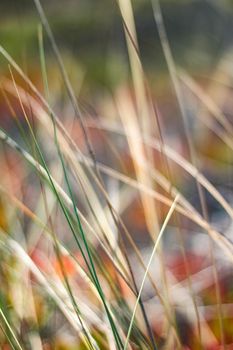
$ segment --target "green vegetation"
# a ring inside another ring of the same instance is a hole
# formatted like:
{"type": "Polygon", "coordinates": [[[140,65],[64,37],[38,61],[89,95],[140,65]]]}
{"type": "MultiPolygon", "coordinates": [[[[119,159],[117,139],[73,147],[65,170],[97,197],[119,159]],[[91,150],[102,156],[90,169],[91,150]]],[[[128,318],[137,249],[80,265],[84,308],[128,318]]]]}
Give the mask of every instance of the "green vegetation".
{"type": "Polygon", "coordinates": [[[85,349],[100,350],[231,349],[233,343],[232,280],[233,248],[232,243],[233,198],[232,193],[233,128],[232,119],[231,33],[229,27],[233,18],[230,2],[222,5],[198,1],[141,1],[119,0],[109,5],[109,1],[54,1],[26,0],[16,5],[14,1],[2,3],[0,31],[1,78],[0,111],[0,159],[1,165],[0,190],[0,348],[4,350],[76,350],[85,349]]]}

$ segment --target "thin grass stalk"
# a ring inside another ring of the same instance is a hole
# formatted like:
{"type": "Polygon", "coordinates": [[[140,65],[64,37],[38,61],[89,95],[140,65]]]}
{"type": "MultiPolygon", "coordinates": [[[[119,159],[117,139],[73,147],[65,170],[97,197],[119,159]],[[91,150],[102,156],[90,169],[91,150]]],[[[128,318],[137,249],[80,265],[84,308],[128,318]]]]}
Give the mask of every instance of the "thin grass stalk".
{"type": "MultiPolygon", "coordinates": [[[[51,115],[54,129],[54,134],[55,142],[58,152],[59,158],[61,162],[65,178],[66,183],[68,188],[69,194],[73,204],[73,208],[81,234],[90,264],[91,269],[90,270],[91,275],[95,282],[98,291],[102,300],[104,307],[109,319],[110,324],[112,328],[114,336],[116,343],[119,348],[121,347],[121,341],[110,312],[106,303],[104,295],[98,279],[92,256],[89,249],[80,219],[78,212],[75,205],[73,193],[71,189],[70,184],[63,157],[59,145],[57,136],[56,125],[54,121],[53,117],[51,115]]],[[[49,93],[48,84],[45,63],[45,59],[43,47],[43,43],[42,32],[40,32],[39,40],[40,44],[40,52],[42,68],[42,73],[46,91],[47,97],[49,93]]],[[[64,79],[67,81],[66,73],[64,69],[62,71],[64,75],[64,79]]],[[[71,87],[69,87],[69,82],[68,80],[69,94],[72,92],[71,87]]],[[[75,104],[76,112],[78,112],[78,106],[79,105],[75,104]]],[[[60,58],[58,50],[56,50],[58,57],[60,63],[60,58]]],[[[62,62],[60,64],[63,68],[62,62]]],[[[80,119],[82,125],[82,120],[80,117],[80,119]]],[[[54,41],[55,49],[56,45],[54,41]]],[[[86,133],[85,135],[86,139],[87,137],[86,133]]],[[[85,142],[88,142],[87,138],[85,142]]],[[[49,31],[50,35],[52,35],[49,31]]],[[[69,96],[72,97],[72,95],[69,96]]],[[[38,3],[39,5],[39,0],[38,3]]]]}
{"type": "MultiPolygon", "coordinates": [[[[9,323],[1,307],[0,305],[0,315],[7,327],[7,328],[9,331],[16,345],[16,349],[14,345],[13,347],[15,349],[23,350],[23,349],[18,340],[13,329],[9,323]]],[[[10,342],[11,344],[13,343],[11,342],[10,342]]]]}
{"type": "Polygon", "coordinates": [[[159,243],[161,239],[167,225],[175,208],[176,203],[178,199],[178,195],[174,201],[165,219],[158,236],[154,246],[145,272],[142,280],[137,299],[134,307],[133,312],[128,330],[126,341],[124,345],[124,350],[126,350],[127,349],[130,336],[132,330],[133,324],[137,309],[138,304],[143,290],[144,286],[148,273],[150,267],[157,249],[159,243]]]}
{"type": "MultiPolygon", "coordinates": [[[[159,34],[160,39],[163,50],[170,75],[176,94],[177,99],[181,113],[182,118],[184,126],[191,159],[193,164],[197,169],[197,159],[195,150],[192,139],[192,136],[189,129],[188,122],[185,109],[183,102],[183,98],[178,79],[176,73],[176,69],[175,64],[168,40],[166,31],[163,19],[160,5],[159,0],[151,0],[153,11],[154,17],[157,27],[159,34]]],[[[208,214],[205,197],[202,187],[200,183],[196,177],[196,183],[202,212],[206,221],[208,221],[208,214]]],[[[200,343],[202,347],[201,330],[200,321],[197,307],[195,297],[194,299],[195,307],[198,323],[198,330],[200,339],[200,343]]],[[[217,286],[215,282],[215,288],[217,294],[217,286]]]]}

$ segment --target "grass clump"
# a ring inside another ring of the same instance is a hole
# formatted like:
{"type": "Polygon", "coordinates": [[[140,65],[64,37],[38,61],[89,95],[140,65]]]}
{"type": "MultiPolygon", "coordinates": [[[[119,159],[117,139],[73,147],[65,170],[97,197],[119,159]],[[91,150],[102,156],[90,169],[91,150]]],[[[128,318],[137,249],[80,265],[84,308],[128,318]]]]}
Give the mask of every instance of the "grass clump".
{"type": "Polygon", "coordinates": [[[38,42],[40,81],[37,85],[1,45],[0,54],[7,64],[8,71],[1,79],[3,118],[0,128],[2,176],[0,183],[0,249],[1,253],[0,276],[0,345],[2,349],[112,349],[230,349],[233,343],[231,329],[233,321],[231,310],[233,249],[230,235],[233,216],[231,189],[226,193],[214,182],[225,181],[231,187],[232,170],[226,160],[232,159],[232,122],[224,112],[221,98],[226,91],[209,84],[209,91],[176,64],[167,35],[159,0],[151,0],[151,7],[167,69],[177,117],[167,122],[161,102],[155,99],[143,63],[134,15],[134,4],[129,0],[118,0],[116,4],[124,33],[128,60],[128,70],[131,80],[117,85],[111,93],[105,90],[95,94],[96,105],[92,106],[82,99],[82,95],[77,97],[49,22],[39,0],[33,0],[41,22],[38,28],[38,42]],[[56,64],[60,75],[58,79],[63,103],[54,97],[48,61],[56,64]],[[224,154],[202,151],[207,141],[214,146],[220,144],[224,154]],[[55,60],[47,60],[44,42],[45,37],[55,60]]]}

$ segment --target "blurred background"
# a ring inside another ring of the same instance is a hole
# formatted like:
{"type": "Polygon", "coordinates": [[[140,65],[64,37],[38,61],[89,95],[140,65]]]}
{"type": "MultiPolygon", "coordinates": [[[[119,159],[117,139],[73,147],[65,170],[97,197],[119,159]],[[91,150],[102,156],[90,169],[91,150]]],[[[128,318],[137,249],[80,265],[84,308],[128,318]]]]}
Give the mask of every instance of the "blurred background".
{"type": "MultiPolygon", "coordinates": [[[[164,54],[150,1],[134,0],[132,4],[144,81],[146,88],[145,98],[149,106],[148,119],[150,126],[145,154],[151,162],[146,171],[152,179],[141,177],[143,184],[172,199],[171,186],[175,187],[195,210],[232,246],[233,239],[232,209],[233,197],[233,0],[161,0],[160,4],[171,50],[176,67],[182,102],[181,108],[164,54]],[[199,189],[195,177],[198,170],[220,194],[214,197],[209,185],[204,180],[199,189]],[[166,162],[158,140],[161,136],[168,149],[166,162]],[[158,115],[160,131],[157,126],[154,114],[158,115]],[[185,124],[182,115],[182,107],[186,117],[185,124]],[[157,140],[153,148],[153,137],[157,140]]],[[[85,121],[90,139],[98,162],[133,179],[140,180],[140,172],[137,168],[137,142],[126,138],[123,133],[130,132],[130,121],[126,118],[127,113],[134,115],[141,131],[143,122],[139,110],[121,15],[117,1],[101,0],[41,0],[85,121]]],[[[233,285],[232,262],[218,244],[210,245],[206,227],[179,214],[178,223],[174,219],[167,228],[163,243],[164,256],[162,261],[168,272],[169,288],[176,318],[178,332],[183,349],[201,349],[196,317],[191,310],[193,299],[185,294],[190,276],[193,284],[193,292],[203,329],[203,349],[233,349],[233,285]]],[[[43,95],[44,89],[41,69],[38,32],[40,20],[32,0],[0,0],[0,44],[18,64],[43,95]]],[[[147,204],[140,191],[129,190],[126,184],[104,173],[103,180],[110,197],[119,212],[144,260],[148,261],[153,243],[150,233],[150,216],[146,212],[147,204]]],[[[0,186],[19,199],[40,216],[41,189],[34,174],[26,167],[21,157],[1,143],[0,147],[1,175],[0,186]]],[[[44,32],[44,44],[51,105],[62,123],[85,156],[89,155],[79,123],[75,116],[50,42],[44,32]]],[[[1,85],[9,99],[8,103],[4,93],[0,93],[0,126],[23,147],[27,144],[19,132],[18,125],[12,115],[17,113],[17,119],[27,136],[29,131],[22,109],[16,95],[12,91],[12,77],[7,60],[0,54],[1,85]]],[[[35,293],[42,306],[38,312],[43,349],[77,349],[74,335],[54,311],[53,305],[43,303],[44,296],[39,289],[35,293]]],[[[13,216],[5,193],[0,196],[0,227],[17,238],[14,228],[19,226],[33,260],[43,270],[40,253],[44,247],[29,219],[21,216],[18,224],[9,219],[13,216]]],[[[163,326],[164,312],[148,280],[143,293],[145,306],[152,329],[162,349],[176,349],[173,345],[166,345],[166,338],[170,330],[163,326]]],[[[54,145],[38,122],[31,117],[38,139],[55,177],[62,185],[61,167],[54,154],[54,145]]],[[[51,216],[56,218],[56,229],[61,240],[76,254],[73,240],[67,237],[67,226],[58,215],[57,204],[52,203],[51,216]]],[[[128,240],[123,238],[138,286],[144,273],[128,240]]],[[[158,266],[161,262],[157,256],[150,271],[163,291],[163,275],[158,266]]],[[[7,288],[8,276],[3,270],[0,278],[5,288],[0,297],[14,305],[14,298],[7,288]]],[[[18,315],[20,326],[20,338],[27,343],[24,336],[30,328],[30,317],[23,319],[18,315]]],[[[166,204],[156,204],[159,226],[163,222],[168,209],[166,204]]],[[[89,215],[84,195],[79,205],[84,213],[89,215]]],[[[27,84],[15,73],[16,82],[27,91],[27,84]]],[[[28,103],[27,110],[30,115],[30,107],[35,115],[39,108],[33,106],[36,100],[28,103]]],[[[97,186],[93,185],[101,205],[105,205],[97,186]]],[[[80,194],[73,178],[74,193],[76,200],[80,194]]],[[[10,349],[2,339],[2,349],[10,349]]],[[[114,223],[107,216],[110,226],[114,228],[114,223]]],[[[96,225],[91,217],[90,222],[96,225]]]]}
{"type": "MultiPolygon", "coordinates": [[[[75,1],[71,0],[63,1],[48,0],[41,2],[44,7],[57,42],[61,51],[70,61],[70,69],[79,68],[85,71],[85,84],[90,89],[95,86],[104,88],[113,86],[128,77],[127,60],[127,55],[121,19],[119,15],[119,9],[116,1],[75,1]]],[[[233,6],[232,1],[196,0],[191,1],[173,0],[163,0],[161,4],[165,23],[171,47],[177,63],[194,74],[198,74],[200,79],[208,79],[209,75],[216,67],[225,54],[232,51],[232,36],[233,6]]],[[[0,34],[1,42],[7,51],[21,62],[26,61],[30,67],[38,61],[38,49],[37,28],[39,21],[33,1],[28,0],[16,1],[12,0],[6,1],[2,0],[1,5],[1,17],[0,34]]],[[[133,4],[139,44],[143,65],[153,89],[161,85],[166,75],[166,66],[161,48],[150,2],[143,0],[135,0],[133,4]]],[[[51,56],[50,44],[46,44],[46,48],[51,56]]],[[[3,70],[4,65],[0,65],[3,70]]]]}
{"type": "MultiPolygon", "coordinates": [[[[228,188],[232,188],[232,152],[215,137],[219,122],[209,122],[209,116],[202,117],[206,112],[206,105],[202,106],[200,95],[209,95],[223,112],[227,120],[232,124],[232,54],[233,2],[229,0],[220,1],[210,0],[201,1],[163,0],[161,6],[170,46],[176,66],[195,80],[191,83],[182,81],[185,108],[188,118],[188,128],[190,128],[195,146],[201,156],[199,160],[204,172],[211,176],[215,186],[223,186],[229,196],[228,188]],[[198,83],[198,88],[189,86],[194,82],[198,83]]],[[[130,95],[133,91],[133,83],[122,21],[119,8],[116,1],[77,1],[69,0],[63,1],[47,0],[41,2],[54,35],[74,90],[79,99],[82,109],[92,118],[105,113],[112,97],[120,87],[125,86],[130,95]]],[[[153,103],[157,105],[161,115],[161,127],[167,144],[173,146],[174,139],[185,147],[182,152],[187,155],[189,152],[179,105],[166,62],[159,37],[150,1],[134,0],[133,7],[140,57],[147,83],[153,103]]],[[[2,0],[0,6],[0,41],[2,46],[14,59],[39,89],[43,90],[39,53],[38,28],[40,20],[33,2],[29,0],[16,1],[12,0],[6,1],[2,0]]],[[[44,34],[47,71],[53,107],[65,118],[70,112],[70,103],[65,91],[64,84],[49,41],[44,34]]],[[[8,62],[0,56],[0,73],[10,77],[8,62]]],[[[5,117],[5,102],[2,101],[2,125],[11,124],[10,118],[5,117]]],[[[192,192],[193,204],[197,200],[192,192]]],[[[211,203],[211,209],[214,209],[216,203],[211,203]]],[[[109,120],[113,117],[108,115],[109,120]]]]}

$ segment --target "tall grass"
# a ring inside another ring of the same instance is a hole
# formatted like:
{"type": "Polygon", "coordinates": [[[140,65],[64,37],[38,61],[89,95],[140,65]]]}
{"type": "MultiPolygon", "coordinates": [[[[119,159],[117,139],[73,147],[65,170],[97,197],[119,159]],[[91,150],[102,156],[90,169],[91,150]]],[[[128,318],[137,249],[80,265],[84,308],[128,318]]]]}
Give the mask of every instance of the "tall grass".
{"type": "Polygon", "coordinates": [[[83,107],[72,86],[61,54],[40,1],[34,0],[41,24],[38,28],[38,43],[42,88],[38,88],[6,50],[0,45],[0,52],[8,67],[8,75],[1,77],[1,95],[16,132],[4,127],[0,128],[2,173],[0,184],[0,247],[1,253],[0,276],[0,345],[2,349],[143,349],[231,349],[233,344],[232,331],[232,275],[233,249],[231,237],[233,210],[231,203],[203,171],[203,156],[196,143],[187,108],[193,108],[198,126],[207,135],[211,135],[231,158],[233,126],[217,102],[186,72],[177,66],[170,47],[159,0],[151,0],[151,7],[175,98],[179,108],[180,122],[185,134],[171,146],[160,109],[156,102],[143,66],[134,18],[133,5],[130,0],[118,0],[117,4],[125,36],[132,82],[118,87],[111,96],[103,97],[100,103],[102,109],[96,119],[83,107]],[[44,42],[45,35],[54,55],[67,96],[67,103],[71,108],[68,117],[57,112],[54,103],[44,42]],[[213,201],[223,217],[231,223],[228,233],[222,225],[213,223],[209,210],[213,201]],[[194,203],[182,183],[187,177],[198,198],[194,203]],[[201,108],[195,114],[197,101],[201,108]],[[192,264],[193,254],[198,262],[192,264]],[[181,267],[180,275],[175,271],[181,267]],[[175,257],[180,259],[176,266],[175,257]]]}

